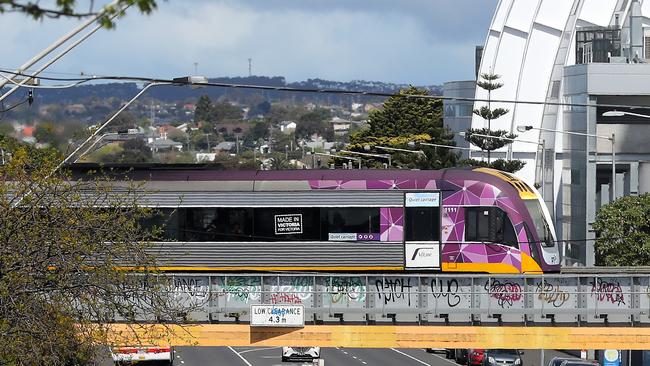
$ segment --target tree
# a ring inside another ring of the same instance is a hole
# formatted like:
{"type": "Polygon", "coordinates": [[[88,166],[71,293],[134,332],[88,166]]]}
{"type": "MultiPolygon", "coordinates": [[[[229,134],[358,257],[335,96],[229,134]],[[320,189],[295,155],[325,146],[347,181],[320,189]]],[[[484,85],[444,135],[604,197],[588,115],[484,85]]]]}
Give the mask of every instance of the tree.
{"type": "Polygon", "coordinates": [[[595,252],[597,265],[610,266],[645,266],[650,265],[650,193],[637,196],[625,196],[611,203],[601,207],[598,212],[593,227],[596,233],[595,252]]]}
{"type": "Polygon", "coordinates": [[[233,105],[226,101],[222,101],[213,105],[211,113],[211,121],[219,122],[223,121],[232,120],[241,120],[243,116],[243,112],[241,108],[233,105]]]}
{"type": "Polygon", "coordinates": [[[44,122],[37,125],[34,131],[34,137],[38,143],[43,143],[48,144],[54,147],[61,141],[60,137],[57,134],[56,128],[54,124],[50,122],[44,122]]]}
{"type": "Polygon", "coordinates": [[[206,95],[202,95],[199,99],[196,105],[194,116],[194,123],[204,122],[208,122],[212,121],[212,113],[213,105],[210,97],[206,95]]]}
{"type": "Polygon", "coordinates": [[[317,134],[326,138],[333,138],[334,133],[333,128],[329,121],[331,118],[331,114],[329,110],[319,108],[301,115],[298,121],[295,133],[297,137],[308,138],[313,134],[317,134]]]}
{"type": "Polygon", "coordinates": [[[106,130],[112,132],[120,132],[124,133],[128,131],[128,129],[132,129],[137,127],[138,122],[135,116],[131,112],[125,111],[119,114],[108,126],[106,130]]]}
{"type": "Polygon", "coordinates": [[[487,152],[487,165],[483,162],[472,159],[463,162],[470,165],[486,166],[491,168],[513,172],[520,170],[526,164],[520,160],[506,161],[503,158],[493,162],[491,160],[491,152],[504,147],[512,143],[517,136],[505,130],[491,130],[491,124],[492,120],[498,119],[509,112],[509,110],[502,108],[491,109],[491,92],[500,88],[504,85],[498,81],[501,75],[489,73],[482,73],[477,85],[488,92],[488,104],[472,111],[472,112],[487,121],[487,128],[475,129],[468,129],[465,136],[466,141],[482,150],[487,152]]]}
{"type": "Polygon", "coordinates": [[[82,365],[93,359],[97,344],[109,344],[109,337],[119,342],[120,334],[110,334],[107,326],[101,326],[121,317],[134,326],[139,314],[147,314],[178,323],[177,312],[182,311],[164,291],[170,285],[156,274],[156,259],[149,254],[152,247],[150,241],[158,235],[159,229],[144,229],[140,222],[154,214],[151,210],[138,205],[140,195],[133,185],[126,184],[114,189],[112,183],[100,176],[77,180],[72,185],[69,174],[53,171],[61,158],[51,150],[40,151],[5,139],[0,144],[3,148],[12,149],[12,159],[0,168],[0,290],[0,365],[82,365]],[[136,273],[118,267],[138,268],[136,273]]]}
{"type": "Polygon", "coordinates": [[[77,6],[77,0],[58,0],[55,2],[47,2],[43,6],[37,1],[0,0],[0,13],[9,12],[19,12],[28,15],[37,20],[41,20],[46,17],[49,18],[86,18],[100,15],[98,22],[108,29],[114,27],[114,23],[111,18],[115,15],[120,16],[124,14],[122,10],[128,5],[136,5],[142,14],[150,14],[157,6],[156,0],[119,0],[116,6],[107,6],[95,9],[91,0],[90,5],[90,10],[86,5],[82,6],[77,6]]]}
{"type": "MultiPolygon", "coordinates": [[[[372,149],[376,146],[410,149],[408,142],[427,142],[449,146],[454,146],[453,135],[444,127],[442,119],[442,101],[434,98],[423,98],[428,95],[428,90],[410,87],[399,91],[397,95],[389,97],[384,103],[383,108],[371,112],[368,121],[369,128],[356,132],[350,136],[350,150],[365,152],[367,146],[372,149]],[[423,97],[408,97],[411,95],[423,97]]],[[[455,166],[459,155],[450,149],[420,146],[426,155],[417,155],[406,153],[393,154],[395,165],[406,168],[437,169],[455,166]]],[[[388,152],[381,150],[375,151],[384,154],[388,152]]]]}

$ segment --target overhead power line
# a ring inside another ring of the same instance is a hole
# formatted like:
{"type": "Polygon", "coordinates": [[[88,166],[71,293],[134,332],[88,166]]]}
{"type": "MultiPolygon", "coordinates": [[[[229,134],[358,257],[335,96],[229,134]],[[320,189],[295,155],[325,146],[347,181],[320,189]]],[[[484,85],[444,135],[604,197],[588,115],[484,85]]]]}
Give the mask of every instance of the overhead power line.
{"type": "MultiPolygon", "coordinates": [[[[638,109],[645,109],[650,108],[648,105],[615,104],[607,103],[569,103],[545,101],[532,101],[518,100],[474,98],[454,97],[438,95],[424,95],[389,93],[384,92],[362,91],[339,89],[323,89],[288,87],[271,86],[250,84],[218,83],[219,82],[195,82],[179,80],[132,76],[98,76],[74,78],[43,77],[38,76],[42,80],[77,82],[81,81],[83,82],[104,80],[109,81],[125,81],[159,83],[167,83],[177,85],[207,86],[214,87],[244,89],[272,91],[277,91],[301,93],[315,93],[356,96],[393,97],[398,97],[416,99],[448,100],[466,102],[484,102],[514,104],[541,105],[547,105],[569,107],[581,107],[585,108],[592,107],[638,109]]],[[[12,74],[10,75],[35,78],[37,76],[26,73],[0,69],[1,73],[12,74]]]]}

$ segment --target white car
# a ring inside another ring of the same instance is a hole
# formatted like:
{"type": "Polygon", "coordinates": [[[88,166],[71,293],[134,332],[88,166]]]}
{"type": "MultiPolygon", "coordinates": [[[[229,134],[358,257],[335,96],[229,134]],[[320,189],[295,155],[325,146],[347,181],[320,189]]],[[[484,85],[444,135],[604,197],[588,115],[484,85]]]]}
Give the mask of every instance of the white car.
{"type": "Polygon", "coordinates": [[[320,358],[320,347],[282,347],[282,361],[301,360],[311,360],[320,358]]]}
{"type": "Polygon", "coordinates": [[[172,347],[146,346],[138,346],[136,347],[115,347],[111,349],[111,355],[115,365],[124,365],[150,361],[153,362],[163,362],[168,365],[173,365],[174,357],[174,352],[172,347]]]}

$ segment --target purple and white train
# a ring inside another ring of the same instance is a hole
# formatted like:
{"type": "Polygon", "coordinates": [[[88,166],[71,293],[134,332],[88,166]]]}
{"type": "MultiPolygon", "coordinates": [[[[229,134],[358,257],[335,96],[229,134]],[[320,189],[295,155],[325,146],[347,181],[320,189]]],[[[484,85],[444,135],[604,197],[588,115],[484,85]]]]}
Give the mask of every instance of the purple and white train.
{"type": "MultiPolygon", "coordinates": [[[[157,244],[161,269],[168,271],[407,271],[427,271],[489,273],[547,273],[560,271],[560,256],[550,215],[537,190],[510,174],[485,168],[426,171],[382,170],[221,171],[204,166],[165,166],[143,165],[124,173],[132,179],[143,182],[146,190],[141,203],[158,208],[158,214],[143,225],[164,225],[164,233],[157,244]]],[[[91,167],[82,164],[73,168],[76,175],[91,167]]]]}

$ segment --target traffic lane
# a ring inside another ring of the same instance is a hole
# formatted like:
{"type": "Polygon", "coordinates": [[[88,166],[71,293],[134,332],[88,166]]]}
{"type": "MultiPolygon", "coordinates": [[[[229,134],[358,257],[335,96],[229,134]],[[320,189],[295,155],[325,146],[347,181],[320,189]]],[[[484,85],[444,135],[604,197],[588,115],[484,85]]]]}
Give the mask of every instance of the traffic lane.
{"type": "Polygon", "coordinates": [[[550,360],[555,357],[576,357],[576,356],[561,351],[555,350],[544,350],[544,363],[541,362],[541,350],[524,350],[524,354],[522,356],[522,364],[526,366],[547,366],[550,360]]]}
{"type": "Polygon", "coordinates": [[[443,355],[426,353],[423,349],[384,349],[362,348],[328,348],[323,351],[322,356],[327,366],[334,365],[355,365],[362,366],[366,365],[371,366],[377,365],[381,366],[386,365],[430,366],[450,366],[456,364],[445,359],[443,355]]]}
{"type": "Polygon", "coordinates": [[[198,346],[196,347],[175,347],[175,365],[190,366],[219,366],[223,365],[234,366],[249,366],[246,362],[239,357],[230,347],[218,347],[198,346]]]}
{"type": "MultiPolygon", "coordinates": [[[[379,349],[357,348],[321,348],[321,356],[327,366],[389,366],[396,365],[419,366],[449,366],[456,364],[445,359],[443,355],[429,354],[421,349],[379,349]]],[[[281,362],[281,347],[233,347],[233,351],[235,351],[249,363],[233,363],[233,365],[260,366],[289,366],[312,365],[312,362],[281,362]]]]}

